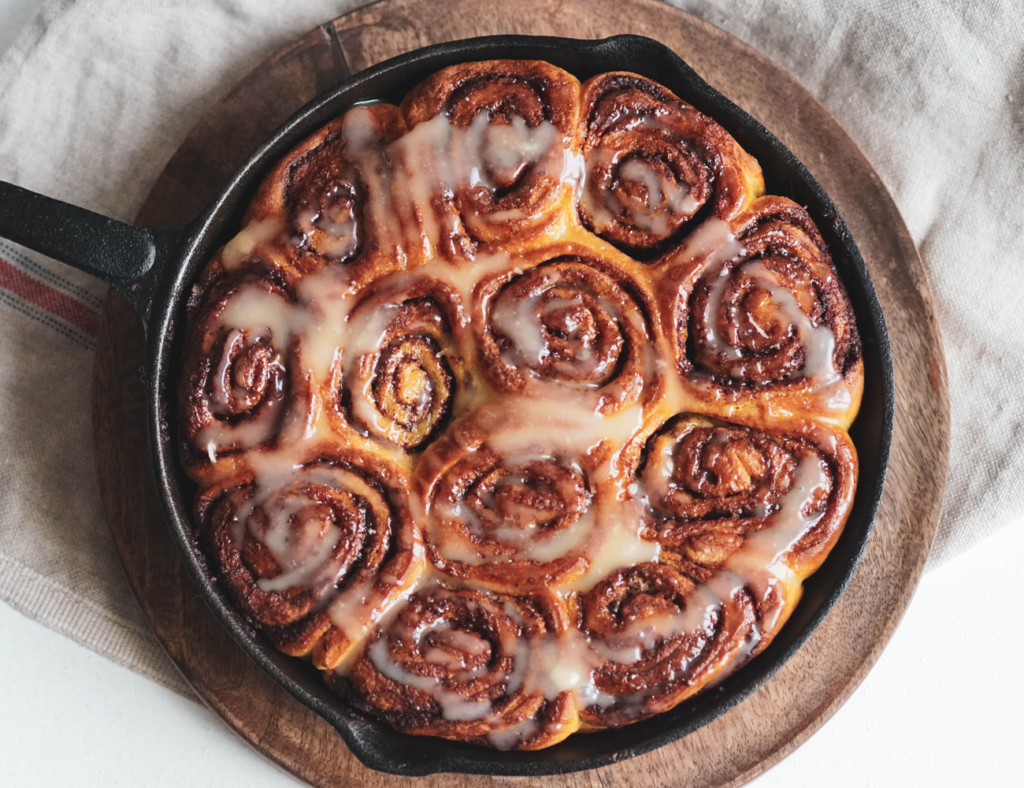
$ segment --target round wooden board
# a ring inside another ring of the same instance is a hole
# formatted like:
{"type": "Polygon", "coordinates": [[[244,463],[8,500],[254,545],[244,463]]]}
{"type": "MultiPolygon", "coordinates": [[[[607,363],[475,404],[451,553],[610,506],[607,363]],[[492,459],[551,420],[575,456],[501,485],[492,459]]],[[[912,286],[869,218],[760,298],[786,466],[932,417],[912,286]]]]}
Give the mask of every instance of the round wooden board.
{"type": "MultiPolygon", "coordinates": [[[[317,28],[265,62],[207,114],[166,167],[139,216],[138,224],[155,227],[180,225],[193,217],[229,176],[279,123],[318,93],[349,74],[416,47],[478,35],[513,33],[595,38],[630,32],[658,39],[674,49],[711,84],[766,125],[807,165],[836,203],[864,255],[881,299],[893,343],[897,408],[890,469],[878,519],[862,561],[844,596],[808,642],[763,688],[718,720],[672,745],[640,757],[594,771],[533,780],[533,784],[558,786],[739,785],[753,778],[799,746],[832,715],[860,683],[892,635],[916,587],[935,532],[948,467],[949,409],[944,359],[933,302],[922,263],[896,207],[870,163],[832,116],[789,75],[740,41],[702,21],[653,0],[526,0],[496,4],[483,0],[383,0],[317,28]]],[[[368,770],[349,752],[330,724],[289,697],[231,641],[192,587],[161,518],[147,462],[144,430],[143,350],[139,321],[124,300],[111,291],[104,308],[94,376],[94,430],[98,478],[110,530],[134,593],[154,631],[197,694],[236,731],[268,758],[314,786],[393,786],[404,779],[368,770]]],[[[437,774],[419,781],[424,786],[476,786],[506,784],[508,778],[437,774]]]]}

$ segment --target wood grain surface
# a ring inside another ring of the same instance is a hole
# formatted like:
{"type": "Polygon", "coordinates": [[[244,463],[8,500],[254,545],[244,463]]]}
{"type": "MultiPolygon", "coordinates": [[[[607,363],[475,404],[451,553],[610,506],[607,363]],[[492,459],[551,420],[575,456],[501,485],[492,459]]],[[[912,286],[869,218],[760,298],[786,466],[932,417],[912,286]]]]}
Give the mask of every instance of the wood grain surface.
{"type": "MultiPolygon", "coordinates": [[[[878,519],[862,561],[845,594],[813,636],[768,683],[729,713],[673,745],[622,763],[568,776],[530,779],[531,784],[569,786],[716,786],[744,784],[794,750],[839,708],[865,676],[892,635],[917,585],[935,532],[948,466],[949,411],[945,366],[932,297],[921,261],[896,207],[868,160],[830,114],[789,75],[740,41],[702,21],[652,0],[520,0],[512,4],[479,0],[384,0],[317,28],[265,62],[207,113],[166,167],[137,220],[152,227],[180,225],[193,217],[228,177],[285,117],[341,78],[381,60],[421,46],[477,35],[515,33],[597,38],[628,32],[651,36],[673,48],[711,84],[766,125],[806,164],[836,203],[866,259],[884,310],[893,342],[897,411],[890,469],[878,519]]],[[[97,472],[111,534],[138,602],[161,642],[199,696],[240,735],[271,760],[314,786],[397,786],[407,780],[370,771],[360,764],[328,723],[290,698],[230,640],[193,588],[162,521],[148,465],[144,431],[143,346],[139,320],[113,290],[105,303],[94,374],[94,425],[97,472]]],[[[417,781],[422,787],[506,785],[516,779],[437,774],[417,781]]]]}

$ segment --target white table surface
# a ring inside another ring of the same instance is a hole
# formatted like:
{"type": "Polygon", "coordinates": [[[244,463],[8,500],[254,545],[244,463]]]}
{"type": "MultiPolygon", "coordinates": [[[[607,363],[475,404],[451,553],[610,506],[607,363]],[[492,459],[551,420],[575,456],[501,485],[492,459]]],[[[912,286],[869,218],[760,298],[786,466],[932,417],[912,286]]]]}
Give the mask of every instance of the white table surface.
{"type": "MultiPolygon", "coordinates": [[[[1024,668],[1024,628],[1017,619],[1018,578],[1024,553],[1024,528],[1009,528],[925,577],[904,620],[880,661],[846,705],[797,752],[753,783],[759,788],[812,785],[847,786],[1010,786],[1024,784],[1024,668]]],[[[298,782],[261,758],[205,708],[110,662],[0,604],[0,786],[130,786],[296,786],[298,782]]],[[[41,0],[0,0],[0,52],[6,49],[41,4],[41,0]]]]}

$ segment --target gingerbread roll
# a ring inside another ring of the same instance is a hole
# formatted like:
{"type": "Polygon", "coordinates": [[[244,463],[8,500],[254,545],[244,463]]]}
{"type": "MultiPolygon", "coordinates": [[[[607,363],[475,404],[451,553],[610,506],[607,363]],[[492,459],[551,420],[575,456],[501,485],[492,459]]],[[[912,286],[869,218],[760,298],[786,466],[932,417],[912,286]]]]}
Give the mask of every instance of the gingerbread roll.
{"type": "Polygon", "coordinates": [[[511,241],[518,246],[533,242],[570,211],[577,177],[575,158],[580,151],[579,116],[579,83],[571,74],[544,62],[499,60],[456,65],[437,72],[408,94],[402,104],[403,117],[412,131],[403,142],[406,179],[412,189],[428,188],[440,225],[451,227],[455,216],[465,238],[448,246],[470,249],[481,243],[511,241]]]}
{"type": "Polygon", "coordinates": [[[422,569],[422,542],[410,515],[400,474],[382,459],[326,448],[295,468],[297,456],[264,457],[262,474],[247,472],[201,493],[195,506],[200,538],[220,582],[238,607],[283,652],[298,656],[312,653],[317,668],[333,668],[362,636],[375,618],[408,587],[422,569]]]}
{"type": "Polygon", "coordinates": [[[579,726],[573,694],[569,692],[553,692],[550,698],[529,681],[533,649],[543,640],[566,630],[567,613],[557,596],[540,593],[516,597],[493,595],[470,589],[450,590],[438,585],[417,592],[381,630],[370,639],[349,672],[350,689],[360,705],[401,732],[454,739],[506,749],[539,749],[559,742],[579,726]]]}
{"type": "Polygon", "coordinates": [[[704,115],[659,84],[635,74],[614,71],[591,78],[583,86],[585,181],[577,207],[584,226],[631,254],[647,258],[678,240],[688,222],[699,214],[731,220],[765,191],[760,167],[718,123],[704,115]]]}

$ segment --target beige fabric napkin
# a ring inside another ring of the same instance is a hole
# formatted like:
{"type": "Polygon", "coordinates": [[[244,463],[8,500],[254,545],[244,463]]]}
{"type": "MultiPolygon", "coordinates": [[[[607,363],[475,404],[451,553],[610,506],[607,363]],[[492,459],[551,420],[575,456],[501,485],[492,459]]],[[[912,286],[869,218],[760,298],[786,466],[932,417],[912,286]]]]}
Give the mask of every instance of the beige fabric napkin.
{"type": "MultiPolygon", "coordinates": [[[[1019,521],[1024,495],[1024,356],[1018,337],[1023,333],[1024,239],[1024,21],[1017,0],[962,3],[826,0],[715,0],[675,3],[740,37],[790,71],[832,111],[868,154],[902,210],[932,277],[945,339],[953,404],[953,448],[949,490],[931,565],[947,560],[1000,527],[1019,521]]],[[[110,0],[52,0],[0,60],[0,178],[130,222],[164,164],[202,114],[250,69],[297,35],[360,4],[358,0],[118,2],[110,0]]],[[[38,255],[0,241],[0,599],[105,656],[181,691],[188,692],[140,616],[115,557],[100,512],[91,455],[89,382],[102,285],[38,255]]]]}

